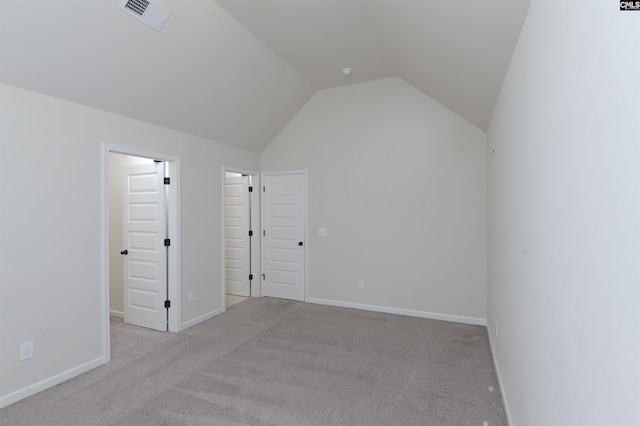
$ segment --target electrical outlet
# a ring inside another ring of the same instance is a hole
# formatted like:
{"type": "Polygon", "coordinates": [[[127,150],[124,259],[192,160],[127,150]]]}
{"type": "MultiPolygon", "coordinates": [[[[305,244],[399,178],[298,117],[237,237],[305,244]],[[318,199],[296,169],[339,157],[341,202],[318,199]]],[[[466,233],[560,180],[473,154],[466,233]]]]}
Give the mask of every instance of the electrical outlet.
{"type": "Polygon", "coordinates": [[[195,301],[195,291],[190,291],[188,295],[189,303],[194,303],[195,301]]]}
{"type": "Polygon", "coordinates": [[[361,280],[363,279],[359,280],[359,288],[360,290],[364,290],[365,288],[365,280],[361,280]]]}
{"type": "Polygon", "coordinates": [[[29,342],[22,343],[20,346],[20,361],[25,360],[33,357],[34,352],[33,341],[29,341],[29,342]]]}

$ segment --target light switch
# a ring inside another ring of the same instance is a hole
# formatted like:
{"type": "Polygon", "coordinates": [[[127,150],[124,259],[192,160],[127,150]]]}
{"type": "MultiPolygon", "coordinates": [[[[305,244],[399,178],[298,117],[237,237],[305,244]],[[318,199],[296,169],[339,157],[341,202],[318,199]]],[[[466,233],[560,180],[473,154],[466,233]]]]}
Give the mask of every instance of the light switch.
{"type": "Polygon", "coordinates": [[[325,227],[321,227],[319,228],[318,229],[318,236],[325,237],[327,236],[327,229],[325,227]]]}

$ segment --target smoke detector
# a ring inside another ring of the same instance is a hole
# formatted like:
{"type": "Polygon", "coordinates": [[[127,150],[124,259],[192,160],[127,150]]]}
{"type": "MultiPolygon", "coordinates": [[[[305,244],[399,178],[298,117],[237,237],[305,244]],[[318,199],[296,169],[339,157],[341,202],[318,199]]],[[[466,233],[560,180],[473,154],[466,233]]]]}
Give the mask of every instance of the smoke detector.
{"type": "Polygon", "coordinates": [[[163,6],[157,3],[146,0],[122,0],[119,6],[119,9],[150,26],[158,31],[160,31],[169,16],[171,12],[163,6]]]}
{"type": "Polygon", "coordinates": [[[348,77],[351,76],[352,72],[352,69],[348,67],[346,67],[341,70],[341,71],[344,77],[348,77]]]}

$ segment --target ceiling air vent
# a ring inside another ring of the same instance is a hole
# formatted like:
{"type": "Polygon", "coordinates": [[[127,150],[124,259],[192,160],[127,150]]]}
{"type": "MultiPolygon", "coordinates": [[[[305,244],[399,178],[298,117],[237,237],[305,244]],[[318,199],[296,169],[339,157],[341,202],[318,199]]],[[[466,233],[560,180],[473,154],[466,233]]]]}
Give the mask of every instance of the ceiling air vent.
{"type": "Polygon", "coordinates": [[[157,3],[146,0],[122,0],[119,7],[120,9],[139,20],[145,23],[160,32],[160,30],[168,18],[171,12],[167,9],[157,3]]]}

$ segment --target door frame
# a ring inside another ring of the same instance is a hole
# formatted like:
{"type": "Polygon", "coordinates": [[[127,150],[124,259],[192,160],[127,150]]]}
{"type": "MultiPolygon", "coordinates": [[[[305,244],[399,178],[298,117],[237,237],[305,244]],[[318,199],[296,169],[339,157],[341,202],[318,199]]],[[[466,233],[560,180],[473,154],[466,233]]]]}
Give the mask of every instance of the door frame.
{"type": "MultiPolygon", "coordinates": [[[[305,193],[304,202],[304,244],[305,248],[304,273],[304,302],[306,303],[309,298],[309,261],[311,249],[308,215],[309,211],[308,207],[309,201],[308,178],[308,174],[307,170],[288,170],[284,171],[279,171],[261,172],[260,179],[261,183],[265,181],[264,176],[290,175],[295,174],[303,174],[304,178],[304,189],[305,193]]],[[[261,231],[261,261],[260,265],[261,275],[260,279],[261,295],[263,282],[262,275],[266,269],[263,260],[265,258],[265,244],[262,235],[262,230],[266,229],[266,225],[264,222],[266,216],[264,212],[264,197],[260,196],[260,203],[261,231]]]]}
{"type": "MultiPolygon", "coordinates": [[[[253,228],[256,239],[251,239],[251,269],[254,273],[254,278],[250,284],[250,297],[261,297],[261,276],[262,266],[261,246],[262,236],[261,225],[261,208],[254,207],[262,204],[262,199],[260,191],[253,190],[251,204],[251,227],[253,228]],[[257,198],[255,204],[253,198],[257,198]]],[[[223,312],[226,312],[226,241],[225,224],[226,214],[225,210],[226,204],[226,189],[225,180],[227,172],[249,175],[255,180],[252,187],[260,189],[262,180],[260,172],[229,166],[222,166],[221,182],[222,188],[221,208],[222,212],[221,219],[221,233],[222,237],[221,246],[222,259],[221,268],[222,290],[223,312]]]]}
{"type": "Polygon", "coordinates": [[[101,170],[102,174],[101,197],[101,240],[102,244],[101,263],[101,274],[102,278],[101,287],[102,292],[101,305],[103,355],[107,364],[110,360],[110,324],[109,301],[109,264],[110,260],[109,249],[109,154],[113,153],[153,159],[168,162],[169,174],[172,180],[167,201],[169,218],[167,222],[169,233],[171,237],[173,250],[169,250],[168,265],[169,270],[168,283],[168,298],[171,302],[168,318],[168,332],[181,332],[180,263],[180,184],[180,158],[166,154],[107,143],[101,143],[101,170]]]}

